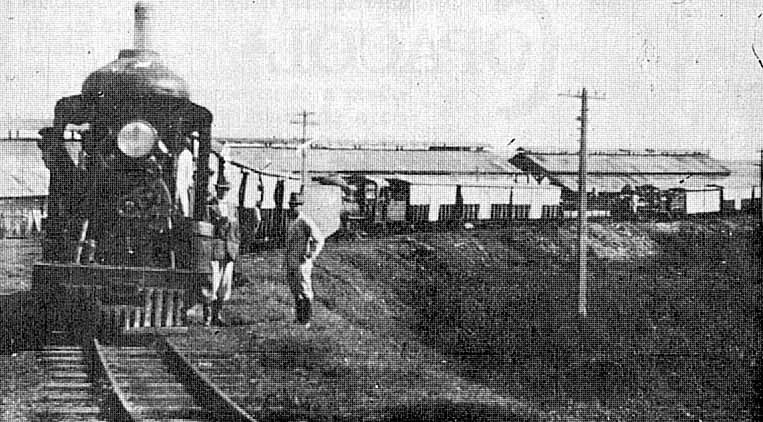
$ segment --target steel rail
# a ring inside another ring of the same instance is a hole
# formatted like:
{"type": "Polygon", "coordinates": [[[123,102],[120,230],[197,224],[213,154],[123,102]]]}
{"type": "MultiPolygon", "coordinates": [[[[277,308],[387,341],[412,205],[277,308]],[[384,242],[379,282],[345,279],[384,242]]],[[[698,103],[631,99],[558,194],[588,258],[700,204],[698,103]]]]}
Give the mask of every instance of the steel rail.
{"type": "Polygon", "coordinates": [[[126,395],[117,382],[115,375],[108,367],[108,365],[103,348],[95,337],[92,341],[94,356],[100,372],[106,376],[110,386],[114,394],[117,398],[121,409],[131,422],[143,422],[144,420],[134,407],[129,402],[126,395]]]}
{"type": "Polygon", "coordinates": [[[161,340],[168,353],[166,354],[173,359],[176,366],[177,374],[181,377],[185,379],[186,384],[195,386],[193,387],[194,394],[201,394],[205,400],[210,401],[217,411],[224,419],[219,419],[227,421],[254,422],[258,421],[251,416],[213,383],[209,377],[193,365],[190,360],[181,353],[179,349],[162,337],[161,340]]]}

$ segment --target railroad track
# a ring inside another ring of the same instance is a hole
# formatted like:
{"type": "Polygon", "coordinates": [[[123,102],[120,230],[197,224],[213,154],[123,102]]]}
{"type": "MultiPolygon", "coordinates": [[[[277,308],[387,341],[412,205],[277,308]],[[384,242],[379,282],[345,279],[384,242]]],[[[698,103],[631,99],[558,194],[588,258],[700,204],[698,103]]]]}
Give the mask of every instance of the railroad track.
{"type": "Polygon", "coordinates": [[[47,346],[38,355],[49,376],[49,381],[43,385],[35,415],[42,421],[129,421],[138,422],[161,421],[255,421],[249,415],[213,384],[212,379],[199,371],[180,353],[162,338],[154,337],[149,344],[130,346],[104,346],[94,339],[86,346],[47,346]]]}
{"type": "Polygon", "coordinates": [[[221,390],[223,394],[239,403],[244,410],[250,414],[259,414],[264,411],[270,410],[267,402],[254,403],[250,401],[249,392],[255,389],[259,380],[252,378],[247,368],[238,365],[235,358],[228,353],[187,349],[178,350],[199,375],[221,390]]]}

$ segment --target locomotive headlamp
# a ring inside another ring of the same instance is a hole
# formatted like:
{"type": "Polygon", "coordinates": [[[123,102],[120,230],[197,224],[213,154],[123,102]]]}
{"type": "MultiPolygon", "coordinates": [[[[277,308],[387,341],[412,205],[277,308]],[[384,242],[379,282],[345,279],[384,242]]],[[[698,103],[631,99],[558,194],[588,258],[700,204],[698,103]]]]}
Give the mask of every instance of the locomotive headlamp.
{"type": "Polygon", "coordinates": [[[117,136],[117,145],[121,152],[132,158],[140,158],[148,155],[159,140],[158,131],[147,122],[140,120],[136,120],[128,123],[122,127],[117,136]]]}

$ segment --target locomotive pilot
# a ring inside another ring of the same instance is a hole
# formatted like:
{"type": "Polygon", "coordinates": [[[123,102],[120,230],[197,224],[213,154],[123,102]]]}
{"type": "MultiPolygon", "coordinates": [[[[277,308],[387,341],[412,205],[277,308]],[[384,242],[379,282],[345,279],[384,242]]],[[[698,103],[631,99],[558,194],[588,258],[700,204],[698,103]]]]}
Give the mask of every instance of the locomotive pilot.
{"type": "Polygon", "coordinates": [[[296,322],[309,328],[312,314],[313,291],[311,277],[313,261],[321,251],[324,245],[324,238],[317,225],[304,212],[303,208],[304,204],[300,195],[292,194],[289,203],[293,219],[288,227],[286,237],[286,247],[285,262],[287,281],[295,301],[296,322]]]}
{"type": "Polygon", "coordinates": [[[234,261],[238,258],[240,239],[237,207],[223,200],[231,187],[223,179],[215,187],[217,197],[210,201],[209,211],[210,219],[214,226],[214,235],[215,239],[211,264],[211,286],[201,289],[204,297],[204,324],[208,326],[213,324],[220,326],[228,325],[222,315],[222,305],[229,300],[231,295],[234,265],[234,261]]]}

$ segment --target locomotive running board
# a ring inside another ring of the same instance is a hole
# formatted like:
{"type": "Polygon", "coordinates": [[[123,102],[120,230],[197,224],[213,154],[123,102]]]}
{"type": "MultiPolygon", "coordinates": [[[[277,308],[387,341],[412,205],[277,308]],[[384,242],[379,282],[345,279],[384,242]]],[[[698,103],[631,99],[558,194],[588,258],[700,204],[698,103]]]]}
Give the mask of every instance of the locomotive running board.
{"type": "Polygon", "coordinates": [[[100,286],[107,288],[117,288],[129,283],[141,288],[192,289],[199,287],[205,280],[207,274],[181,269],[100,265],[101,264],[82,265],[70,263],[59,263],[39,262],[34,264],[33,277],[33,290],[40,289],[44,290],[53,287],[49,284],[70,284],[100,286]]]}

